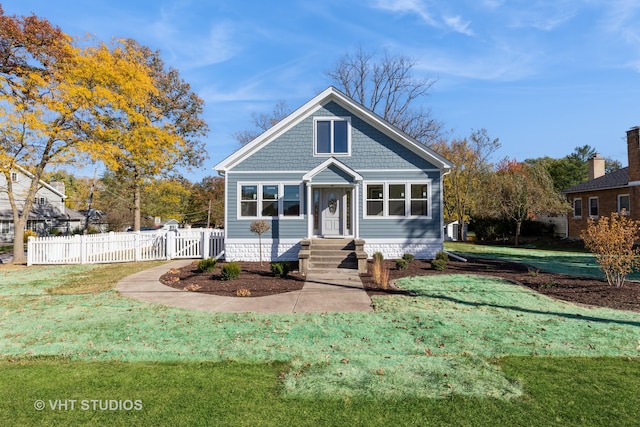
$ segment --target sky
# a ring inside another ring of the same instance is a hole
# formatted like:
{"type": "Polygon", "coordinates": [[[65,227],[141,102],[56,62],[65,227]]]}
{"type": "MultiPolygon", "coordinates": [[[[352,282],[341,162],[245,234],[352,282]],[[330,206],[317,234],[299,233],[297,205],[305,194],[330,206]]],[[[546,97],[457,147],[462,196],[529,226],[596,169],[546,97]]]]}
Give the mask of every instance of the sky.
{"type": "Polygon", "coordinates": [[[126,36],[159,51],[166,64],[178,70],[181,76],[205,102],[204,116],[211,130],[205,140],[208,157],[203,167],[184,174],[194,183],[215,173],[213,166],[240,147],[232,134],[252,128],[252,113],[269,113],[278,101],[285,101],[292,110],[302,105],[331,84],[326,72],[332,70],[340,57],[358,49],[405,56],[414,61],[414,77],[437,79],[422,106],[431,109],[433,116],[443,123],[449,138],[466,138],[473,130],[486,129],[491,138],[499,138],[501,147],[492,160],[497,161],[506,157],[519,160],[547,156],[559,159],[573,152],[575,147],[589,145],[605,156],[627,165],[625,131],[640,124],[640,25],[640,1],[636,0],[281,0],[100,0],[82,1],[60,0],[0,0],[6,15],[36,15],[49,20],[74,38],[90,34],[103,41],[126,36]]]}

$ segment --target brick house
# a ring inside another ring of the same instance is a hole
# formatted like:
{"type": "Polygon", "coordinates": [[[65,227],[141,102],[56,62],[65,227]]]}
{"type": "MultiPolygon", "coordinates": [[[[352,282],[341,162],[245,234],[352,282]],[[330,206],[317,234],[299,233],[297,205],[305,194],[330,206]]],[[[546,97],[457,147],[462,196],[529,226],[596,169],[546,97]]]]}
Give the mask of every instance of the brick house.
{"type": "Polygon", "coordinates": [[[582,231],[586,229],[588,218],[597,218],[601,216],[608,216],[613,212],[620,212],[624,209],[627,214],[634,220],[640,220],[640,127],[633,127],[627,131],[628,166],[605,175],[605,159],[597,155],[589,160],[589,180],[563,191],[572,206],[572,210],[568,216],[568,238],[579,238],[582,231]]]}

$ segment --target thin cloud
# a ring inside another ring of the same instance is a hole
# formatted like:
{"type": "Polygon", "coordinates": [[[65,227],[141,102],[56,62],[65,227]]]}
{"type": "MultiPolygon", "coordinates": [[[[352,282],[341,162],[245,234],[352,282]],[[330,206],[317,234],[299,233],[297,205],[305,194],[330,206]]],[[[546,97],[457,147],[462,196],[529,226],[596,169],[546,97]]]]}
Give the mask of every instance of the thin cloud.
{"type": "Polygon", "coordinates": [[[373,7],[379,9],[397,13],[414,14],[423,20],[426,24],[439,29],[446,28],[465,35],[472,36],[473,32],[470,28],[470,21],[464,22],[460,16],[446,16],[441,13],[442,17],[437,19],[430,13],[429,9],[422,0],[375,0],[373,7]]]}

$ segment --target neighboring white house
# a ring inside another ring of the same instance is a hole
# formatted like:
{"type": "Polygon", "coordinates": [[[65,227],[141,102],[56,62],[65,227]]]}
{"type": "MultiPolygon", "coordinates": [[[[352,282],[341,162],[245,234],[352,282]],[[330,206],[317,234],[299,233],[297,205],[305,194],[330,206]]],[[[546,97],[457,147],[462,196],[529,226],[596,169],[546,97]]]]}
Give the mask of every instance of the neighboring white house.
{"type": "MultiPolygon", "coordinates": [[[[50,184],[40,181],[40,185],[35,198],[33,207],[28,219],[26,228],[35,232],[39,235],[46,235],[52,233],[56,230],[61,233],[69,233],[73,230],[83,225],[84,217],[76,211],[68,208],[64,205],[65,195],[64,183],[60,182],[50,184]]],[[[0,175],[0,242],[13,242],[14,232],[13,217],[8,195],[8,187],[4,175],[0,175]]],[[[26,197],[32,178],[31,174],[22,168],[18,167],[10,173],[14,195],[19,205],[24,205],[26,197]]]]}

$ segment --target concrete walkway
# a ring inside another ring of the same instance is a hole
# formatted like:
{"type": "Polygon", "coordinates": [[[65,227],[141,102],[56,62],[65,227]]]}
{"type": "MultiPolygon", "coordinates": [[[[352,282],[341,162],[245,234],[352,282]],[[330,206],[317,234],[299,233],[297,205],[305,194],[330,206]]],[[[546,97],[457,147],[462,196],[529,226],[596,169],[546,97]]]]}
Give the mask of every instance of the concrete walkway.
{"type": "Polygon", "coordinates": [[[262,297],[226,297],[179,290],[160,283],[159,278],[171,268],[179,268],[190,264],[193,260],[180,260],[133,274],[121,280],[116,286],[121,295],[142,301],[195,310],[214,312],[299,313],[373,311],[371,299],[366,292],[356,270],[331,270],[309,273],[302,290],[262,297]]]}

